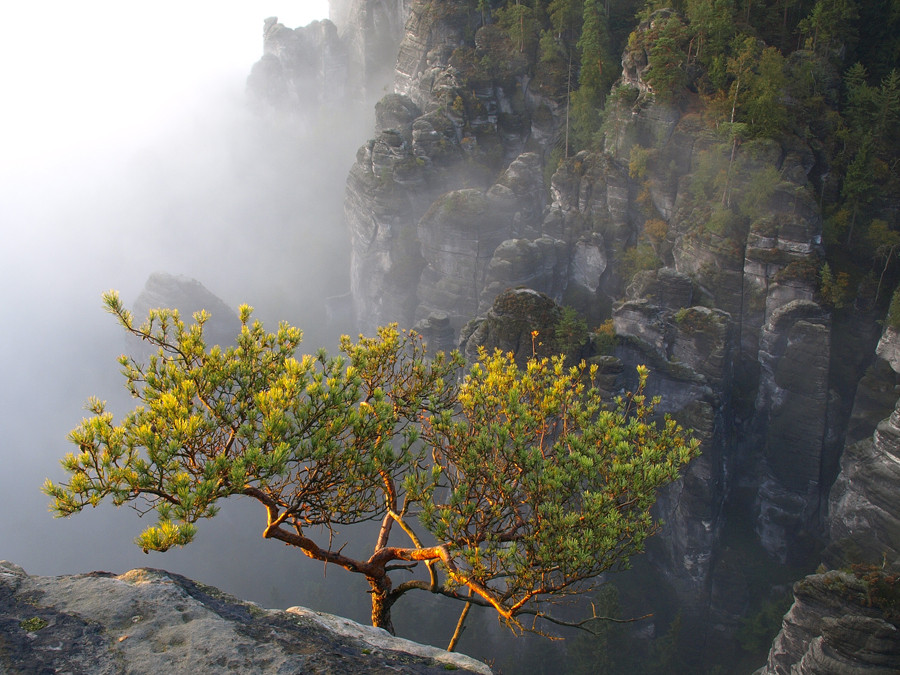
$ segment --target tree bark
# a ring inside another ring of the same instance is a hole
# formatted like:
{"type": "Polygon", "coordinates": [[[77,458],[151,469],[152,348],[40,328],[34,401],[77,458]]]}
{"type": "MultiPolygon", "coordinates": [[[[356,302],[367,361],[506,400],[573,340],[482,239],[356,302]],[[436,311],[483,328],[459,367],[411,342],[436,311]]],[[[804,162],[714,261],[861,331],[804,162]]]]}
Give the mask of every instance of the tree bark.
{"type": "Polygon", "coordinates": [[[391,608],[397,598],[390,593],[391,581],[386,575],[380,579],[369,577],[367,579],[371,587],[372,605],[371,617],[372,625],[387,630],[391,635],[395,635],[395,631],[391,617],[391,608]]]}

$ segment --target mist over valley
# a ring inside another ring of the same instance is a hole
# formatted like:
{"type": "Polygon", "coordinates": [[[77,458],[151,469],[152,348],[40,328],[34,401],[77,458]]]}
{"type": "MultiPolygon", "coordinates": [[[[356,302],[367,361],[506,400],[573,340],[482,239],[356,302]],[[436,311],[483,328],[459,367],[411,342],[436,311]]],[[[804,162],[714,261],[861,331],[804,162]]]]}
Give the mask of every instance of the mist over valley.
{"type": "MultiPolygon", "coordinates": [[[[250,107],[244,90],[251,67],[261,54],[264,5],[226,17],[216,3],[189,8],[166,2],[155,5],[151,16],[128,15],[90,3],[78,10],[60,7],[46,20],[55,26],[78,14],[65,36],[49,30],[40,54],[45,66],[13,80],[22,88],[9,93],[14,108],[5,112],[0,208],[4,237],[0,265],[6,321],[3,330],[0,392],[3,470],[0,485],[5,515],[0,521],[1,555],[33,573],[46,575],[155,566],[177,571],[269,606],[296,604],[294,584],[281,588],[295,573],[297,556],[277,546],[261,547],[255,512],[235,503],[213,522],[197,549],[147,557],[130,542],[145,525],[131,509],[102,506],[86,518],[60,521],[48,517],[46,497],[38,489],[46,477],[59,477],[58,460],[71,449],[64,438],[82,415],[81,407],[92,394],[109,400],[118,415],[131,407],[115,358],[129,347],[121,328],[103,310],[99,294],[114,287],[131,307],[151,273],[160,272],[197,279],[235,312],[239,303],[253,304],[256,316],[273,328],[283,319],[304,328],[308,351],[333,342],[351,326],[326,327],[324,298],[348,292],[349,246],[342,220],[343,185],[353,153],[371,132],[371,115],[365,109],[316,111],[302,119],[265,118],[250,107]],[[155,80],[116,82],[130,74],[155,80]],[[153,60],[168,59],[153,73],[153,60]],[[130,106],[117,96],[136,98],[130,106]]],[[[15,44],[27,55],[34,45],[10,38],[4,48],[4,72],[27,68],[28,60],[12,54],[15,44]]],[[[26,19],[15,10],[4,9],[6,32],[26,19]]]]}
{"type": "MultiPolygon", "coordinates": [[[[101,307],[101,292],[116,288],[129,309],[149,290],[173,297],[197,283],[233,311],[246,302],[271,331],[283,320],[304,330],[303,353],[394,322],[419,332],[431,349],[458,349],[470,364],[497,348],[517,361],[556,354],[593,364],[598,397],[607,402],[641,385],[641,366],[650,369],[645,392],[700,442],[702,453],[660,492],[652,514],[663,523],[628,569],[562,607],[563,623],[591,612],[637,622],[595,622],[593,633],[543,623],[558,640],[513,636],[491,610],[476,607],[457,647],[504,673],[881,673],[900,669],[900,503],[895,496],[900,477],[900,222],[899,16],[885,4],[847,0],[627,2],[587,0],[333,0],[272,5],[161,2],[140,12],[102,3],[0,9],[0,64],[11,102],[0,110],[0,286],[5,313],[0,351],[0,556],[39,576],[159,567],[269,608],[303,605],[367,623],[373,608],[366,580],[263,537],[267,512],[251,499],[228,499],[218,517],[200,520],[193,544],[148,556],[132,543],[151,518],[106,503],[67,519],[52,520],[40,484],[63,479],[59,463],[88,396],[106,399],[117,418],[133,408],[115,358],[136,345],[101,307]]],[[[444,648],[461,609],[432,591],[401,599],[393,616],[398,635],[444,648]]],[[[372,551],[372,522],[340,530],[331,545],[363,558],[372,551]]],[[[425,578],[418,572],[391,571],[397,579],[425,578]]]]}

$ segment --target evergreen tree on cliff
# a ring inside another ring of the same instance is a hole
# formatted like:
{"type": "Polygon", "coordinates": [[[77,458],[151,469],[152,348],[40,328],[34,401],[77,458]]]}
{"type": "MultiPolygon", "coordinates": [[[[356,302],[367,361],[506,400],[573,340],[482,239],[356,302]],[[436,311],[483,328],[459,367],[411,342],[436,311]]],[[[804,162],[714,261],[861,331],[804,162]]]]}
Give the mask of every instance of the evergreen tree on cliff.
{"type": "Polygon", "coordinates": [[[583,364],[567,369],[562,358],[532,359],[520,370],[510,354],[484,353],[459,383],[460,358],[436,354],[428,361],[419,336],[391,327],[380,329],[376,338],[342,339],[343,357],[294,356],[302,333],[285,323],[269,334],[245,306],[240,309],[242,327],[234,347],[207,347],[202,330],[210,315],[200,312],[188,327],[174,310],[152,310],[146,323],[138,327],[115,293],[107,293],[104,302],[127,331],[157,349],[147,362],[120,356],[127,387],[140,403],[117,424],[100,400],[89,401],[90,415],[68,436],[77,449],[62,460],[68,482],[44,484],[56,515],[68,516],[109,497],[115,505],[132,504],[141,512],[154,511],[159,519],[135,540],[145,551],[184,546],[196,536],[198,520],[215,516],[221,499],[241,495],[258,501],[264,512],[262,535],[296,547],[306,556],[365,576],[371,588],[373,624],[392,631],[391,607],[405,592],[422,590],[496,610],[512,629],[522,629],[521,614],[555,620],[546,608],[562,596],[583,591],[600,574],[624,566],[658,527],[650,512],[659,488],[679,478],[679,469],[698,454],[698,443],[671,419],[654,422],[654,403],[641,392],[648,372],[641,367],[639,391],[605,407],[591,381],[594,371],[583,364]],[[374,522],[372,555],[356,558],[343,552],[340,527],[374,522]],[[401,569],[405,580],[397,583],[393,576],[401,569]]]}

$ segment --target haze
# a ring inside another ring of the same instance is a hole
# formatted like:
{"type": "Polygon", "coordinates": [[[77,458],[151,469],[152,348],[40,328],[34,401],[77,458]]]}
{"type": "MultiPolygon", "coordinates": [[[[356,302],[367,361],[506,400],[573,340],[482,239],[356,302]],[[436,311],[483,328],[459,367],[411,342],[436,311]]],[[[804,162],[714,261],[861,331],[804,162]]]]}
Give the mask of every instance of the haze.
{"type": "Polygon", "coordinates": [[[263,125],[244,106],[244,86],[252,64],[261,57],[263,18],[275,15],[290,28],[327,16],[327,1],[225,2],[202,1],[143,4],[92,2],[6,3],[0,11],[0,59],[4,104],[0,108],[0,278],[3,314],[0,343],[0,555],[34,574],[67,574],[102,569],[121,572],[137,566],[165,567],[271,606],[299,603],[294,583],[279,587],[297,563],[297,553],[260,540],[259,514],[247,504],[229,505],[217,520],[202,524],[198,541],[183,551],[144,556],[131,540],[145,525],[131,509],[105,506],[64,520],[52,520],[40,487],[45,477],[64,478],[57,461],[71,449],[64,436],[80,419],[88,395],[110,399],[119,414],[128,406],[115,358],[124,349],[122,331],[101,309],[100,292],[118,288],[127,304],[133,301],[151,272],[162,271],[196,278],[228,304],[251,303],[267,324],[283,318],[304,328],[309,351],[330,338],[323,317],[323,298],[347,291],[347,247],[340,217],[344,180],[356,148],[371,134],[371,110],[331,111],[303,129],[288,121],[263,125]]]}

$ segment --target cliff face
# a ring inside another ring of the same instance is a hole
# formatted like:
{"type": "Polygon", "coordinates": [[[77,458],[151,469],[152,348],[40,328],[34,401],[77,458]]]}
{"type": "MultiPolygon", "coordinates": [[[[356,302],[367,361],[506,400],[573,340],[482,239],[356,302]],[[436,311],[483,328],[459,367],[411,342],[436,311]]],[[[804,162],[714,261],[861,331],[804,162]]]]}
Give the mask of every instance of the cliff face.
{"type": "MultiPolygon", "coordinates": [[[[391,321],[416,326],[435,349],[461,347],[471,359],[478,346],[509,348],[523,357],[532,352],[531,331],[552,332],[562,304],[572,307],[592,328],[611,318],[618,338],[614,357],[605,363],[610,392],[634,385],[634,365],[645,363],[651,367],[650,393],[703,441],[703,453],[679,483],[660,496],[658,510],[666,525],[649,549],[653,568],[683,607],[684,637],[698,653],[739,628],[741,619],[757,601],[748,575],[732,563],[750,552],[762,552],[769,564],[809,569],[826,539],[834,540],[827,561],[842,565],[854,545],[865,560],[898,555],[897,525],[888,485],[896,484],[900,411],[873,427],[894,405],[897,377],[886,354],[856,386],[876,338],[872,309],[857,305],[836,318],[819,289],[823,257],[821,199],[832,186],[822,148],[802,134],[737,142],[716,129],[704,100],[689,87],[675,103],[656,97],[647,77],[651,44],[640,38],[624,50],[617,102],[604,111],[604,150],[564,156],[569,82],[511,44],[508,37],[465,0],[332,1],[333,27],[311,29],[355,91],[381,55],[392,53],[393,85],[375,107],[375,135],[358,150],[347,181],[344,210],[351,240],[351,295],[357,327],[366,332],[391,321]],[[845,431],[856,444],[842,449],[845,431]]],[[[285,54],[300,54],[302,39],[268,23],[266,48],[273,92],[292,88],[285,54]]],[[[799,79],[811,54],[797,51],[785,65],[785,77],[799,79]]],[[[637,28],[640,34],[673,13],[662,9],[637,28]]]]}
{"type": "Polygon", "coordinates": [[[370,92],[380,92],[381,83],[390,81],[393,71],[393,65],[398,46],[403,37],[405,26],[412,0],[332,0],[329,4],[329,18],[337,26],[339,34],[347,47],[349,58],[349,77],[350,87],[355,89],[368,99],[370,92]]]}
{"type": "MultiPolygon", "coordinates": [[[[783,626],[772,647],[767,664],[756,675],[784,675],[894,673],[900,663],[900,616],[897,611],[898,580],[897,573],[900,569],[900,505],[896,498],[896,487],[900,482],[900,413],[896,406],[894,411],[879,423],[871,437],[854,442],[851,435],[841,457],[839,474],[830,491],[827,522],[830,542],[823,555],[827,563],[839,568],[854,562],[856,574],[837,570],[809,577],[794,586],[795,603],[784,618],[783,626]]],[[[881,363],[900,373],[900,336],[894,327],[887,325],[876,350],[881,363]]],[[[876,369],[860,386],[862,403],[855,407],[878,410],[867,393],[875,389],[874,381],[889,382],[890,378],[876,369]]]]}
{"type": "Polygon", "coordinates": [[[385,631],[296,606],[285,611],[264,609],[186,578],[159,570],[137,569],[118,576],[104,572],[58,577],[31,576],[14,564],[0,560],[0,668],[5,673],[68,672],[105,674],[163,672],[176,674],[238,672],[269,673],[301,672],[308,673],[444,673],[448,670],[489,675],[491,669],[473,659],[393,637],[385,631]]]}
{"type": "Polygon", "coordinates": [[[438,320],[444,332],[458,334],[473,316],[486,317],[462,335],[469,352],[493,339],[486,332],[499,331],[494,300],[507,289],[522,286],[573,307],[594,326],[613,315],[623,376],[617,386],[629,386],[634,364],[649,364],[652,394],[662,395],[662,405],[703,439],[704,455],[689,468],[682,482],[660,497],[659,512],[667,524],[650,553],[696,624],[690,633],[701,636],[711,611],[732,624],[753,599],[723,599],[720,545],[726,502],[738,484],[746,495],[757,543],[777,562],[805,562],[824,527],[823,514],[839,416],[831,378],[832,321],[829,308],[818,303],[822,223],[811,179],[821,168],[816,154],[800,137],[746,142],[739,147],[719,139],[702,116],[702,102],[691,94],[679,105],[655,101],[643,77],[647,59],[626,51],[621,82],[635,95],[609,115],[606,151],[565,157],[553,173],[544,170],[551,151],[564,132],[565,94],[530,79],[494,26],[484,26],[464,2],[413,2],[397,61],[394,89],[377,107],[377,136],[360,149],[348,179],[345,212],[352,239],[352,294],[359,327],[366,332],[383,323],[438,320]]]}

